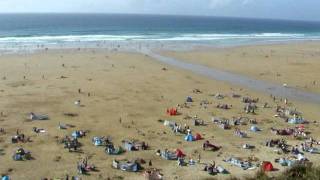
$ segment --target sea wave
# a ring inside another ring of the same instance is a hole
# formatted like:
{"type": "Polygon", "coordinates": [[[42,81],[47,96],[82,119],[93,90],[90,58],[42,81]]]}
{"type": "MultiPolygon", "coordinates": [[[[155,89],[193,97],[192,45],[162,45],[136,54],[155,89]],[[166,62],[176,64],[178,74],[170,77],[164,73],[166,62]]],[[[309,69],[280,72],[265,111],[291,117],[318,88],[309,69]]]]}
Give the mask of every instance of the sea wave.
{"type": "Polygon", "coordinates": [[[320,35],[311,35],[292,33],[254,33],[250,34],[150,34],[146,35],[142,34],[128,35],[73,35],[51,36],[26,36],[4,37],[0,37],[0,43],[47,43],[80,42],[88,42],[111,41],[204,41],[219,40],[242,39],[319,39],[320,35]]]}

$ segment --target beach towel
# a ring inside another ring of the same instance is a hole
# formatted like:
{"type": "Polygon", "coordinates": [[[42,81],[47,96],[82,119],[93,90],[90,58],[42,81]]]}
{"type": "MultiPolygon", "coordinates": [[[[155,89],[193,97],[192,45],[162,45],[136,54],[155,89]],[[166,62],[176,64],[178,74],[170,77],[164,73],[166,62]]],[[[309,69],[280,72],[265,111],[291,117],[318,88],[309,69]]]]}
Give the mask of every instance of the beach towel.
{"type": "Polygon", "coordinates": [[[49,116],[45,115],[37,115],[31,112],[30,115],[30,119],[33,120],[49,120],[49,116]]]}

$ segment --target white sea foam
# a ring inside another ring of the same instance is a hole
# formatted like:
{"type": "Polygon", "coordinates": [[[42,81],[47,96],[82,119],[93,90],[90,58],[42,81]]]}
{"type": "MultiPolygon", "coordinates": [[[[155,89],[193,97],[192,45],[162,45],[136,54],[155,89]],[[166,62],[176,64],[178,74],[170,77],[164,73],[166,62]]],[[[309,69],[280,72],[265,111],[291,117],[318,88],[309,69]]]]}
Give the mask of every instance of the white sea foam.
{"type": "Polygon", "coordinates": [[[319,38],[320,36],[307,36],[303,34],[298,34],[276,33],[262,33],[258,34],[162,34],[140,35],[74,35],[52,36],[42,36],[20,37],[0,37],[0,43],[36,43],[59,42],[88,42],[111,41],[128,41],[132,40],[141,41],[146,41],[150,40],[155,41],[206,41],[217,40],[240,39],[279,39],[283,38],[288,39],[288,38],[299,39],[306,39],[319,38]]]}

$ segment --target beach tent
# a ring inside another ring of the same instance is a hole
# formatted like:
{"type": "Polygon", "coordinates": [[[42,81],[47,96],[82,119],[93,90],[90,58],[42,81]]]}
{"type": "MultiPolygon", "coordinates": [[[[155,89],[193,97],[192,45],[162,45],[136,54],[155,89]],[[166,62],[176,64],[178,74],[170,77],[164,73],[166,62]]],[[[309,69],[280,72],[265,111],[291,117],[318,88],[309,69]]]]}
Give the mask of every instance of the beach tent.
{"type": "Polygon", "coordinates": [[[193,100],[191,96],[188,96],[186,100],[186,102],[193,102],[193,100]]]}
{"type": "Polygon", "coordinates": [[[175,108],[169,108],[171,109],[167,109],[167,114],[171,116],[173,116],[177,115],[177,109],[175,108]]]}
{"type": "Polygon", "coordinates": [[[250,130],[254,132],[260,131],[260,129],[256,126],[251,126],[250,130]]]}
{"type": "Polygon", "coordinates": [[[192,134],[189,134],[185,136],[185,141],[194,141],[194,136],[193,138],[192,134]]]}
{"type": "Polygon", "coordinates": [[[177,149],[176,150],[176,155],[178,158],[182,158],[186,156],[182,151],[183,150],[177,149]]]}
{"type": "Polygon", "coordinates": [[[196,133],[195,137],[194,135],[194,140],[201,140],[202,138],[202,136],[198,133],[196,133]]]}
{"type": "Polygon", "coordinates": [[[262,167],[263,171],[272,171],[274,169],[272,163],[268,161],[264,161],[266,162],[263,162],[262,167]]]}

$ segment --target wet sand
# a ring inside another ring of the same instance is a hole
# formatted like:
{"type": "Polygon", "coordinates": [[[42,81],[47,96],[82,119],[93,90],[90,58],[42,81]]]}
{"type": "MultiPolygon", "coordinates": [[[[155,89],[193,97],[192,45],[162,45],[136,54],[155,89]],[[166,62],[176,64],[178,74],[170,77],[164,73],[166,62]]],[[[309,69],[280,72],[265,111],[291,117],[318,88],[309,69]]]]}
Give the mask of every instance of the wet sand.
{"type": "MultiPolygon", "coordinates": [[[[0,110],[6,115],[0,118],[0,127],[6,129],[6,134],[0,134],[0,149],[4,149],[0,158],[0,173],[7,173],[14,179],[39,179],[43,177],[51,178],[77,175],[76,162],[85,156],[89,156],[89,162],[97,166],[98,172],[92,172],[87,176],[82,176],[83,179],[143,179],[142,173],[128,173],[111,168],[112,159],[120,159],[143,158],[147,162],[152,159],[153,167],[161,169],[166,179],[203,179],[212,177],[202,170],[203,165],[178,167],[177,162],[164,160],[155,155],[155,150],[166,148],[170,149],[181,148],[190,157],[196,160],[200,151],[202,163],[215,161],[217,165],[222,165],[234,176],[240,177],[254,174],[254,170],[245,171],[221,161],[231,155],[244,158],[254,155],[260,160],[271,160],[281,157],[268,148],[263,146],[264,140],[278,137],[270,133],[269,128],[277,126],[282,128],[292,126],[274,117],[274,107],[278,104],[285,105],[277,99],[276,103],[266,94],[223,82],[207,78],[154,60],[142,54],[118,52],[108,52],[101,50],[84,49],[80,51],[74,50],[58,50],[25,55],[8,55],[0,57],[1,64],[0,69],[0,110]],[[115,145],[121,145],[122,140],[131,138],[145,141],[152,147],[149,151],[127,152],[119,156],[111,156],[104,153],[104,148],[94,146],[91,142],[92,136],[107,136],[111,136],[115,145]],[[212,115],[229,118],[236,116],[246,116],[257,119],[258,125],[264,131],[257,133],[249,132],[250,125],[238,127],[248,132],[250,138],[244,139],[234,136],[233,130],[223,130],[210,122],[212,115]],[[182,135],[174,135],[169,128],[158,122],[159,119],[169,119],[181,124],[189,124],[194,133],[199,132],[205,139],[222,146],[222,150],[215,152],[203,151],[201,146],[204,141],[185,142],[182,135]],[[227,97],[220,101],[209,95],[216,93],[228,94],[233,93],[260,98],[259,107],[268,102],[273,108],[258,108],[257,115],[248,115],[243,112],[243,105],[238,98],[227,97]],[[79,140],[83,144],[82,153],[69,153],[62,144],[58,144],[56,136],[63,137],[75,130],[90,130],[87,136],[79,140]],[[188,108],[180,109],[182,115],[172,117],[165,115],[166,108],[173,107],[184,102],[187,96],[192,96],[195,102],[188,108]],[[21,162],[13,161],[11,157],[15,149],[20,146],[32,152],[34,160],[21,162]],[[31,138],[32,142],[15,144],[10,144],[10,137],[15,134],[17,129],[31,138]],[[51,118],[47,121],[25,121],[29,112],[48,114],[51,118]],[[197,116],[204,120],[207,126],[192,126],[192,121],[182,118],[187,115],[197,116]],[[221,110],[214,107],[220,103],[232,104],[232,110],[221,110]],[[58,130],[58,122],[76,126],[65,130],[58,130]],[[257,147],[253,150],[245,150],[240,148],[243,143],[249,143],[257,147]],[[199,104],[202,99],[212,102],[207,109],[200,108],[199,104]],[[47,132],[38,134],[32,133],[32,127],[44,128],[47,132]],[[62,114],[67,112],[78,113],[78,117],[67,117],[62,114]],[[78,107],[74,105],[74,101],[80,99],[84,107],[78,107]],[[200,89],[203,93],[197,94],[191,93],[194,88],[200,89]],[[77,93],[80,87],[82,94],[77,93]],[[121,117],[122,123],[118,122],[121,117]]],[[[294,107],[303,112],[305,119],[318,122],[306,126],[315,138],[319,138],[318,125],[319,110],[320,106],[305,102],[293,101],[289,100],[289,106],[294,107]]],[[[305,155],[317,164],[320,159],[318,155],[305,155]]],[[[290,137],[285,137],[291,145],[300,143],[290,137]]],[[[218,175],[214,177],[220,179],[231,177],[230,175],[218,175]]],[[[273,164],[277,169],[284,170],[279,164],[273,164]]],[[[149,164],[142,164],[147,169],[149,164]]]]}
{"type": "Polygon", "coordinates": [[[320,93],[320,59],[319,42],[303,42],[299,43],[295,43],[274,45],[263,45],[247,46],[219,49],[214,49],[204,48],[191,51],[181,52],[171,51],[163,52],[162,54],[182,60],[207,66],[244,75],[253,78],[279,84],[280,85],[287,84],[288,86],[311,92],[320,93]]]}

